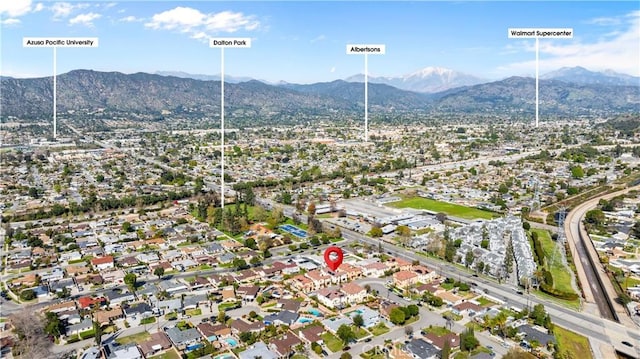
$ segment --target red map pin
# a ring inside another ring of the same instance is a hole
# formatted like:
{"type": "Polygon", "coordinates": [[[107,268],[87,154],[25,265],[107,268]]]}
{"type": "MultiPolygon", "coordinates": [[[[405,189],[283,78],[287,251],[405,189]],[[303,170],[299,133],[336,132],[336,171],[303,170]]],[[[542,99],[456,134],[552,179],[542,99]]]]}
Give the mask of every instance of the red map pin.
{"type": "Polygon", "coordinates": [[[331,246],[326,249],[324,253],[324,259],[328,267],[334,272],[342,263],[343,259],[343,253],[340,248],[335,246],[331,246]]]}

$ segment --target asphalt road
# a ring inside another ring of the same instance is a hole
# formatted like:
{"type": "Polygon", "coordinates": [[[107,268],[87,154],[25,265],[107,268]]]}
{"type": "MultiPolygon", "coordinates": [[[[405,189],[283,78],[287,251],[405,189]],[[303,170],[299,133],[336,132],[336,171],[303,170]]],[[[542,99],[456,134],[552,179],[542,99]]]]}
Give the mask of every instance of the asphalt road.
{"type": "Polygon", "coordinates": [[[524,296],[517,293],[515,287],[509,287],[487,278],[475,278],[473,274],[441,261],[419,255],[414,252],[366,237],[355,232],[343,229],[342,234],[345,239],[368,243],[376,246],[381,243],[384,251],[408,260],[417,260],[433,268],[438,268],[439,274],[469,282],[476,282],[479,288],[486,289],[488,294],[506,302],[508,306],[516,306],[522,308],[540,303],[544,305],[552,320],[556,324],[596,340],[614,345],[619,350],[633,357],[640,357],[635,351],[621,344],[622,339],[634,344],[634,348],[640,347],[640,332],[637,327],[630,327],[601,318],[597,313],[577,312],[546,299],[533,296],[524,296]]]}

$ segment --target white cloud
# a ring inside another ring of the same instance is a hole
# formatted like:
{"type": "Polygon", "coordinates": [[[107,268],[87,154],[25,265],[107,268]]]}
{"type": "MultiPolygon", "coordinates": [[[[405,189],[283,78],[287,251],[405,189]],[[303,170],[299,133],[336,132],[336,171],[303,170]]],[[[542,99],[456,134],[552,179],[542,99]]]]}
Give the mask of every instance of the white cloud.
{"type": "Polygon", "coordinates": [[[1,24],[8,27],[13,26],[19,25],[21,22],[22,21],[16,18],[9,18],[2,21],[1,24]]]}
{"type": "Polygon", "coordinates": [[[247,16],[242,13],[227,11],[216,13],[205,14],[196,9],[185,7],[175,7],[177,8],[153,15],[152,19],[144,25],[150,29],[175,31],[188,34],[191,38],[200,39],[205,39],[219,33],[225,32],[231,33],[241,30],[252,31],[258,28],[261,24],[252,16],[247,16]]]}
{"type": "MultiPolygon", "coordinates": [[[[612,69],[619,72],[640,76],[640,21],[640,11],[636,11],[617,18],[620,19],[620,27],[614,31],[607,32],[599,39],[590,43],[581,42],[578,33],[574,39],[539,40],[539,55],[540,61],[539,65],[541,73],[564,67],[581,66],[591,70],[601,71],[607,69],[612,69]]],[[[515,46],[532,53],[532,60],[510,64],[498,68],[498,72],[511,74],[516,73],[532,72],[535,68],[535,41],[526,41],[515,46]]],[[[515,48],[511,46],[508,50],[515,48]]],[[[612,20],[606,23],[611,24],[612,20]]],[[[597,20],[602,24],[602,20],[597,20]]]]}
{"type": "Polygon", "coordinates": [[[326,36],[322,34],[323,35],[320,35],[315,38],[310,40],[311,43],[315,43],[321,41],[326,40],[326,36]]]}
{"type": "Polygon", "coordinates": [[[53,12],[53,16],[55,20],[60,20],[61,18],[65,18],[70,16],[72,12],[89,7],[89,4],[83,3],[76,4],[72,4],[67,2],[57,2],[52,5],[49,9],[53,12]]]}
{"type": "Polygon", "coordinates": [[[87,13],[85,14],[81,14],[69,20],[69,24],[72,25],[82,25],[92,27],[93,25],[93,21],[100,18],[101,16],[100,14],[94,13],[87,13]]]}
{"type": "Polygon", "coordinates": [[[334,66],[330,69],[330,73],[335,73],[336,69],[336,67],[334,66]]]}
{"type": "Polygon", "coordinates": [[[117,21],[124,22],[138,22],[143,20],[138,18],[137,18],[134,16],[127,16],[125,17],[120,19],[117,21]]]}
{"type": "Polygon", "coordinates": [[[42,11],[45,8],[43,4],[42,3],[38,3],[37,5],[36,3],[36,6],[33,11],[36,12],[42,11]]]}
{"type": "Polygon", "coordinates": [[[26,14],[31,11],[31,6],[32,0],[5,0],[0,2],[0,15],[6,15],[12,18],[21,16],[26,14]]]}

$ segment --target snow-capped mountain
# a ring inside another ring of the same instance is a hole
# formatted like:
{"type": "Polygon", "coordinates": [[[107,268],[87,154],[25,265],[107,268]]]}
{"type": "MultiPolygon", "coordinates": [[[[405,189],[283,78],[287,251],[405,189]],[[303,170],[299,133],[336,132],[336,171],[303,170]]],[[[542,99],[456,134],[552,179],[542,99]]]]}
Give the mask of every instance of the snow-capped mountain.
{"type": "MultiPolygon", "coordinates": [[[[440,67],[427,67],[420,70],[398,77],[381,77],[369,76],[368,81],[374,83],[380,83],[389,85],[401,89],[411,91],[427,93],[434,93],[458,87],[467,86],[488,82],[486,80],[467,74],[449,69],[440,67]]],[[[364,82],[364,74],[359,74],[350,77],[344,80],[350,82],[364,82]]]]}

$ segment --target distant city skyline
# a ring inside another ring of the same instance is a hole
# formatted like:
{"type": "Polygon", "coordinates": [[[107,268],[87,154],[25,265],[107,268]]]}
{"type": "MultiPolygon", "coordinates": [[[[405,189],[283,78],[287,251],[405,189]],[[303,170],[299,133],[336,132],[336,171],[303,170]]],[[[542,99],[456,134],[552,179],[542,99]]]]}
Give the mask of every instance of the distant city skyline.
{"type": "Polygon", "coordinates": [[[131,73],[139,72],[178,71],[193,74],[216,75],[220,73],[220,50],[208,46],[209,37],[250,37],[253,45],[248,49],[230,49],[225,51],[225,74],[274,82],[308,83],[332,81],[364,73],[363,56],[346,55],[345,44],[386,44],[386,54],[367,57],[370,76],[400,76],[418,71],[426,67],[443,67],[487,79],[499,79],[511,76],[533,75],[535,70],[535,39],[508,39],[507,28],[574,28],[574,39],[540,39],[540,72],[544,73],[564,67],[581,66],[594,71],[609,70],[640,77],[640,4],[634,1],[601,2],[587,1],[557,2],[432,2],[322,1],[314,2],[292,1],[225,2],[203,1],[51,1],[13,0],[0,2],[0,75],[16,77],[40,77],[53,75],[53,51],[49,48],[23,48],[23,37],[99,37],[99,48],[60,48],[57,52],[57,74],[77,69],[131,73]]]}

